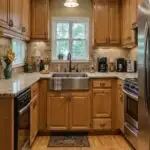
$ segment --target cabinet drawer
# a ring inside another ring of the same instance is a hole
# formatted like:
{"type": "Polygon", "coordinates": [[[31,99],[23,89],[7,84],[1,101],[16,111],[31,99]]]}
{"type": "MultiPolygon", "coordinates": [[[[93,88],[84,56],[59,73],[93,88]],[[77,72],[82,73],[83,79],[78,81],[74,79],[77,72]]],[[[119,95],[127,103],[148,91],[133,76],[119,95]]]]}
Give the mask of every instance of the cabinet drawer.
{"type": "Polygon", "coordinates": [[[111,80],[94,80],[93,83],[93,88],[107,88],[111,87],[111,80]]]}
{"type": "Polygon", "coordinates": [[[111,119],[109,118],[106,118],[102,119],[93,119],[93,129],[100,130],[107,130],[111,129],[111,119]]]}
{"type": "Polygon", "coordinates": [[[32,85],[31,90],[31,96],[32,98],[38,94],[39,90],[39,88],[38,83],[34,83],[36,84],[32,85]]]}

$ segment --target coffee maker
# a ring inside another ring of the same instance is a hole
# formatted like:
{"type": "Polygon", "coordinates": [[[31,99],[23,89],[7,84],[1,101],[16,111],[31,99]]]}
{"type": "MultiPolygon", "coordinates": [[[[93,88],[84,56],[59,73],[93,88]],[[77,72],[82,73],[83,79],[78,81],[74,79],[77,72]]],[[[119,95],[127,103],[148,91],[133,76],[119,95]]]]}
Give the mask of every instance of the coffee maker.
{"type": "Polygon", "coordinates": [[[108,70],[107,57],[99,57],[98,60],[98,72],[107,72],[108,70]]]}
{"type": "Polygon", "coordinates": [[[116,61],[116,71],[119,72],[126,72],[127,65],[126,64],[126,60],[123,58],[117,58],[116,61]]]}

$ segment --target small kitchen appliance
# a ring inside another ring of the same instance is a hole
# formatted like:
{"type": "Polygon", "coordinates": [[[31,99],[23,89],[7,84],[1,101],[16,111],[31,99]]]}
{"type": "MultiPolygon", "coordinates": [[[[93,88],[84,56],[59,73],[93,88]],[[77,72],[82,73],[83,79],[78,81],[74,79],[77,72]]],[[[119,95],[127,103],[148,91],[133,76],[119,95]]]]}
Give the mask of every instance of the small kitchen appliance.
{"type": "Polygon", "coordinates": [[[98,72],[107,72],[108,70],[107,57],[99,57],[98,60],[98,72]]]}
{"type": "Polygon", "coordinates": [[[137,62],[133,60],[127,60],[127,72],[132,73],[137,71],[137,62]]]}
{"type": "Polygon", "coordinates": [[[123,58],[117,58],[116,61],[116,71],[119,72],[126,72],[126,60],[123,58]]]}

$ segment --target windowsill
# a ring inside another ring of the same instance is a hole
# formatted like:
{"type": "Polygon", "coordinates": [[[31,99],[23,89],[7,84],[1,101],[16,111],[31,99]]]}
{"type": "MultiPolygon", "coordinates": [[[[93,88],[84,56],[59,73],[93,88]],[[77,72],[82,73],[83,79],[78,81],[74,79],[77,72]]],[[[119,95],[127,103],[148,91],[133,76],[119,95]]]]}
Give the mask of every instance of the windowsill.
{"type": "Polygon", "coordinates": [[[12,65],[12,68],[16,68],[24,66],[24,64],[16,64],[12,65]]]}
{"type": "MultiPolygon", "coordinates": [[[[91,61],[89,60],[72,60],[72,63],[89,63],[91,61]]],[[[52,60],[52,63],[69,63],[69,60],[52,60]]]]}

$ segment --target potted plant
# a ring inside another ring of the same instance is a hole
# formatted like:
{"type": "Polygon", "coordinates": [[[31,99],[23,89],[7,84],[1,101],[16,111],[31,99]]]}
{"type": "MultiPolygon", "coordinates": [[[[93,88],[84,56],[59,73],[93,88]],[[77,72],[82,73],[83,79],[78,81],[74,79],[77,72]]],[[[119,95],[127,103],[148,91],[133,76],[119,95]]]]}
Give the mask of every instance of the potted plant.
{"type": "Polygon", "coordinates": [[[59,55],[58,53],[58,58],[59,60],[63,60],[64,58],[64,54],[60,53],[59,55]]]}
{"type": "Polygon", "coordinates": [[[4,73],[5,79],[10,79],[12,75],[12,62],[13,62],[15,58],[15,54],[10,48],[7,52],[7,53],[4,57],[3,55],[3,60],[4,64],[3,62],[4,66],[3,64],[4,69],[4,73]]]}

